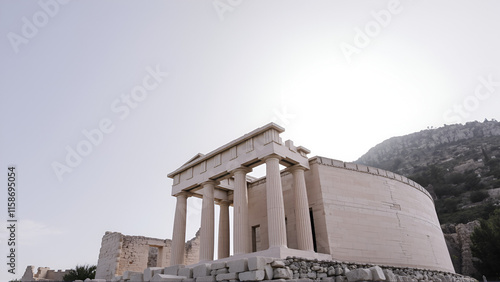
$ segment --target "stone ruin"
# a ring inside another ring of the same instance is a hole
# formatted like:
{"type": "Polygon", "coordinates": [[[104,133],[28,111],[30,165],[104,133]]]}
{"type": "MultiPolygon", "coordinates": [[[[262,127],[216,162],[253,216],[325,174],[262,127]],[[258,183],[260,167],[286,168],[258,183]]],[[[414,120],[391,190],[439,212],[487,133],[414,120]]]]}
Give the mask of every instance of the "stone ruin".
{"type": "MultiPolygon", "coordinates": [[[[170,256],[171,240],[167,239],[159,239],[141,236],[129,236],[116,232],[106,232],[102,240],[96,273],[97,278],[111,279],[113,277],[123,275],[125,271],[142,272],[145,268],[152,267],[167,267],[170,263],[170,256]]],[[[200,241],[199,232],[197,232],[195,237],[185,243],[185,260],[189,265],[198,262],[200,241]]]]}
{"type": "Polygon", "coordinates": [[[21,281],[63,281],[63,276],[67,274],[68,274],[69,270],[52,270],[48,267],[38,267],[36,274],[35,271],[35,266],[28,266],[24,274],[21,279],[21,281]]]}

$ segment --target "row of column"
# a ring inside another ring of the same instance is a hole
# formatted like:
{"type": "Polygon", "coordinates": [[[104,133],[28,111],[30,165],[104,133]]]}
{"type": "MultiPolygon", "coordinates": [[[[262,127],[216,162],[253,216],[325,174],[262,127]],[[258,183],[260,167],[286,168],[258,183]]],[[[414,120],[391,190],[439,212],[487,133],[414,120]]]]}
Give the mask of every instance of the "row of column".
{"type": "MultiPolygon", "coordinates": [[[[280,157],[276,155],[271,155],[264,158],[266,165],[266,189],[269,247],[287,247],[283,192],[279,165],[280,157]]],[[[233,212],[233,224],[234,254],[251,253],[251,230],[248,219],[248,197],[246,175],[251,169],[242,167],[231,171],[234,177],[233,212]]],[[[305,168],[297,165],[289,168],[293,176],[298,250],[313,251],[313,243],[304,173],[305,168]]],[[[202,184],[203,189],[202,212],[200,242],[200,261],[212,261],[214,256],[214,197],[215,181],[208,181],[202,184]]],[[[186,211],[187,193],[179,193],[177,199],[171,253],[171,265],[184,264],[184,255],[186,220],[186,211]]],[[[218,258],[229,257],[229,201],[220,201],[220,205],[218,258]]]]}

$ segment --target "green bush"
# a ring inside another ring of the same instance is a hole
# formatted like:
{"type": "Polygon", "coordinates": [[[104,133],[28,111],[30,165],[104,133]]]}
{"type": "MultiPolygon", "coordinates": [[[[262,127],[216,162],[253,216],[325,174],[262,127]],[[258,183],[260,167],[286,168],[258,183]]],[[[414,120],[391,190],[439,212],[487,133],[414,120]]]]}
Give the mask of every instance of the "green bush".
{"type": "Polygon", "coordinates": [[[71,269],[68,274],[64,275],[63,280],[66,281],[84,280],[88,278],[93,279],[95,278],[96,270],[96,266],[94,265],[80,265],[82,266],[76,265],[75,269],[71,269]]]}
{"type": "Polygon", "coordinates": [[[471,192],[470,197],[471,202],[474,203],[479,202],[489,197],[489,193],[483,190],[478,190],[480,191],[475,191],[471,192]]]}
{"type": "Polygon", "coordinates": [[[486,276],[488,280],[500,280],[500,209],[497,209],[491,217],[487,220],[481,220],[481,224],[480,227],[476,228],[471,236],[471,248],[473,256],[479,259],[473,261],[474,265],[479,272],[486,276]]]}

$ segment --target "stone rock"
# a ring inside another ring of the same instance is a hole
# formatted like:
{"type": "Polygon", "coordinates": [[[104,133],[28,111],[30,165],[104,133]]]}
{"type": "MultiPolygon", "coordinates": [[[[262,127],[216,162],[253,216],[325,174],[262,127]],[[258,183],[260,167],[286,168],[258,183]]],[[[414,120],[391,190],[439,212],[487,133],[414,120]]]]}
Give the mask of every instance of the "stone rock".
{"type": "Polygon", "coordinates": [[[274,268],[283,268],[285,267],[285,263],[283,261],[279,260],[276,260],[272,262],[271,265],[274,268]]]}
{"type": "MultiPolygon", "coordinates": [[[[130,277],[130,281],[136,281],[141,282],[145,281],[143,279],[143,275],[142,273],[139,273],[135,274],[131,274],[130,277]]],[[[95,279],[92,281],[96,281],[95,279]]],[[[104,282],[106,281],[104,278],[104,282]]]]}
{"type": "Polygon", "coordinates": [[[140,272],[129,271],[125,271],[122,276],[123,280],[126,280],[131,278],[131,275],[136,274],[142,274],[140,275],[144,274],[140,272]]]}
{"type": "Polygon", "coordinates": [[[266,266],[266,262],[265,258],[257,256],[258,257],[252,257],[248,258],[248,269],[249,271],[256,270],[264,270],[265,264],[266,266]]]}
{"type": "Polygon", "coordinates": [[[196,279],[196,282],[212,282],[216,281],[216,277],[214,276],[205,276],[201,277],[197,277],[196,279]]]}
{"type": "Polygon", "coordinates": [[[346,273],[347,280],[350,282],[359,281],[371,281],[372,279],[372,273],[369,269],[359,268],[358,269],[354,269],[346,273]]]}
{"type": "Polygon", "coordinates": [[[336,276],[335,278],[335,282],[345,282],[347,280],[345,276],[336,276]]]}
{"type": "Polygon", "coordinates": [[[165,267],[163,273],[169,275],[178,275],[178,271],[180,268],[184,268],[184,265],[175,265],[173,266],[165,267]]]}
{"type": "MultiPolygon", "coordinates": [[[[150,281],[154,275],[154,270],[159,270],[159,269],[163,270],[163,268],[159,267],[149,267],[151,268],[146,268],[143,272],[143,280],[146,281],[150,281]]],[[[119,278],[118,281],[120,280],[119,278]]]]}
{"type": "Polygon", "coordinates": [[[240,281],[260,281],[264,279],[265,277],[265,271],[263,270],[253,270],[255,271],[251,271],[243,272],[239,273],[238,277],[240,281]]]}
{"type": "Polygon", "coordinates": [[[273,268],[268,264],[266,264],[264,268],[265,274],[265,279],[268,280],[272,280],[274,276],[273,273],[273,268]]]}
{"type": "Polygon", "coordinates": [[[211,271],[210,266],[210,264],[204,263],[199,265],[198,265],[193,268],[193,278],[203,277],[205,276],[209,276],[211,271]]]}
{"type": "Polygon", "coordinates": [[[293,274],[291,270],[290,269],[282,268],[274,268],[273,273],[273,279],[291,279],[293,276],[293,274]]]}
{"type": "Polygon", "coordinates": [[[162,274],[155,274],[151,280],[153,282],[170,281],[182,281],[184,277],[174,275],[162,274]]]}
{"type": "Polygon", "coordinates": [[[226,268],[222,268],[215,270],[216,272],[216,274],[222,274],[229,273],[228,269],[226,268]]]}
{"type": "Polygon", "coordinates": [[[396,276],[392,271],[388,269],[384,269],[383,272],[386,278],[386,281],[391,282],[397,282],[396,276]]]}
{"type": "Polygon", "coordinates": [[[193,273],[192,268],[186,267],[182,268],[181,267],[178,271],[178,276],[182,276],[187,278],[191,278],[193,277],[193,273]]]}
{"type": "Polygon", "coordinates": [[[379,267],[379,266],[375,266],[368,269],[370,270],[372,275],[372,279],[375,281],[385,281],[386,279],[386,278],[383,272],[382,268],[379,267]]]}
{"type": "Polygon", "coordinates": [[[219,269],[226,268],[226,262],[215,262],[211,264],[211,268],[212,270],[215,269],[215,270],[219,269]]]}
{"type": "Polygon", "coordinates": [[[216,280],[219,281],[230,280],[234,280],[238,279],[238,274],[236,273],[223,273],[225,274],[220,274],[216,275],[216,280]]]}
{"type": "Polygon", "coordinates": [[[236,273],[248,271],[248,259],[244,258],[246,259],[241,259],[227,262],[227,267],[229,268],[229,272],[234,273],[236,273]]]}
{"type": "Polygon", "coordinates": [[[317,275],[316,272],[308,272],[307,275],[308,278],[312,279],[316,279],[317,275]]]}

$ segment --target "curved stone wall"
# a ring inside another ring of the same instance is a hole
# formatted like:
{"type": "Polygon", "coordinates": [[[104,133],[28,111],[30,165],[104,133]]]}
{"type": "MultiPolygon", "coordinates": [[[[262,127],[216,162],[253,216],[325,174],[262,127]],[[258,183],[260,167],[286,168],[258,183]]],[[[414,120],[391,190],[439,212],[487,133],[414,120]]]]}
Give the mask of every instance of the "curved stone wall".
{"type": "Polygon", "coordinates": [[[395,266],[424,268],[454,272],[452,264],[440,226],[432,199],[428,192],[418,184],[407,178],[387,171],[352,163],[346,163],[322,157],[310,158],[311,169],[306,175],[309,203],[313,210],[317,246],[318,252],[329,253],[336,260],[391,265],[395,266]]]}

